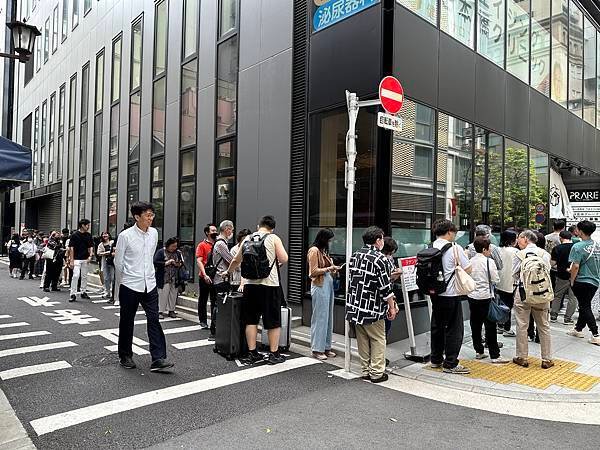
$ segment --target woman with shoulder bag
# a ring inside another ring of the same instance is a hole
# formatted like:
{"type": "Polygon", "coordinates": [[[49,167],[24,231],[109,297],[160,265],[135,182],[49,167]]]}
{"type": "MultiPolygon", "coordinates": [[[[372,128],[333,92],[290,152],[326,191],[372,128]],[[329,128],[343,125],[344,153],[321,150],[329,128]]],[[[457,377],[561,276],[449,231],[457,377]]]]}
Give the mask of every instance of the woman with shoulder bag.
{"type": "Polygon", "coordinates": [[[308,251],[307,257],[311,282],[312,311],[311,326],[311,347],[314,357],[320,360],[325,360],[329,357],[333,357],[337,355],[331,350],[332,342],[334,297],[333,276],[338,270],[329,254],[329,248],[335,234],[329,229],[321,229],[317,234],[314,242],[308,251]]]}
{"type": "Polygon", "coordinates": [[[178,273],[183,264],[183,259],[181,253],[178,249],[179,245],[179,240],[176,236],[166,240],[163,248],[158,250],[154,257],[154,261],[156,280],[159,296],[159,318],[162,319],[167,315],[172,318],[178,317],[175,311],[177,299],[179,294],[178,285],[179,278],[178,273]]]}
{"type": "MultiPolygon", "coordinates": [[[[514,297],[515,291],[513,275],[513,263],[518,250],[516,247],[517,233],[512,230],[506,230],[501,233],[500,240],[500,246],[499,250],[503,265],[499,273],[500,282],[497,285],[497,292],[501,301],[512,311],[514,303],[514,297]]],[[[515,337],[516,333],[511,328],[511,315],[509,310],[509,317],[505,324],[497,324],[497,333],[501,334],[505,337],[515,337]]]]}
{"type": "Polygon", "coordinates": [[[65,252],[60,235],[57,231],[53,231],[50,235],[43,254],[46,266],[43,281],[43,288],[44,292],[49,292],[50,288],[54,291],[59,291],[58,284],[62,267],[65,252]]]}
{"type": "Polygon", "coordinates": [[[101,241],[97,248],[97,255],[102,259],[100,260],[101,266],[101,271],[103,274],[103,280],[105,293],[104,293],[103,297],[109,300],[110,305],[115,302],[112,294],[113,290],[113,283],[115,275],[114,260],[114,242],[109,232],[106,231],[101,234],[101,241]]]}

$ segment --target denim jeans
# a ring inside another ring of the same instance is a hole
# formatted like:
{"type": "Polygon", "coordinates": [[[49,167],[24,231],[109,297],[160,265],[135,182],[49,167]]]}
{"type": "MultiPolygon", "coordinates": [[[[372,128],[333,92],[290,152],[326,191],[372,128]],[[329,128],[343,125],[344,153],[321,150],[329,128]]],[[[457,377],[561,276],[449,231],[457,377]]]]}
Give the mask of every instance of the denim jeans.
{"type": "Polygon", "coordinates": [[[464,298],[459,296],[454,297],[436,296],[432,296],[431,339],[431,362],[434,364],[443,364],[443,368],[453,368],[458,365],[459,361],[458,357],[461,348],[464,335],[464,329],[462,305],[461,300],[464,298]]]}
{"type": "Polygon", "coordinates": [[[112,297],[112,286],[114,281],[115,269],[114,265],[107,264],[105,260],[102,266],[102,270],[104,275],[104,284],[105,292],[112,297]]]}
{"type": "Polygon", "coordinates": [[[328,272],[324,276],[323,286],[312,285],[311,289],[312,305],[311,332],[311,349],[315,352],[323,352],[331,349],[332,343],[333,319],[334,296],[333,281],[332,277],[328,272]]]}

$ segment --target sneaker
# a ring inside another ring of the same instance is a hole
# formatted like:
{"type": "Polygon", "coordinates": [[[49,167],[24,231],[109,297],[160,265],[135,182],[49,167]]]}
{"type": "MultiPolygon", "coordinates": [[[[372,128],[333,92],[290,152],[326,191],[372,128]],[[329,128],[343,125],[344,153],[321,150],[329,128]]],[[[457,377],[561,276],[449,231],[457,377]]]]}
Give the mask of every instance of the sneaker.
{"type": "Polygon", "coordinates": [[[557,322],[558,316],[557,314],[551,314],[550,318],[550,322],[555,323],[557,322]]]}
{"type": "Polygon", "coordinates": [[[333,358],[337,356],[337,354],[331,350],[326,350],[325,353],[326,356],[330,358],[333,358]]]}
{"type": "Polygon", "coordinates": [[[372,383],[379,383],[387,381],[389,378],[388,374],[387,373],[383,373],[381,377],[375,379],[371,378],[370,378],[372,383]]]}
{"type": "Polygon", "coordinates": [[[511,329],[512,330],[505,331],[503,332],[503,336],[506,337],[516,337],[516,333],[511,329]]]}
{"type": "Polygon", "coordinates": [[[488,355],[484,353],[476,353],[476,358],[477,360],[481,360],[483,359],[488,358],[488,355]]]}
{"type": "Polygon", "coordinates": [[[215,334],[210,334],[208,338],[207,339],[212,342],[213,341],[215,341],[215,334]]]}
{"type": "Polygon", "coordinates": [[[566,325],[573,324],[575,323],[572,319],[568,318],[565,318],[563,323],[566,325]]]}
{"type": "Polygon", "coordinates": [[[81,298],[84,299],[90,299],[89,294],[88,296],[87,292],[82,292],[81,294],[81,298]]]}
{"type": "Polygon", "coordinates": [[[588,342],[592,344],[600,346],[600,335],[597,335],[590,338],[588,342]]]}
{"type": "Polygon", "coordinates": [[[153,372],[161,372],[171,368],[174,367],[174,363],[171,362],[165,359],[159,359],[154,361],[153,361],[150,367],[150,371],[153,372]]]}
{"type": "Polygon", "coordinates": [[[442,363],[434,363],[430,362],[428,366],[429,368],[436,369],[442,368],[442,363]]]}
{"type": "Polygon", "coordinates": [[[319,352],[312,352],[312,356],[317,359],[321,361],[323,361],[327,360],[327,355],[326,357],[325,353],[319,352]]]}
{"type": "Polygon", "coordinates": [[[168,313],[168,317],[172,318],[176,318],[177,316],[176,312],[175,311],[171,311],[168,313]]]}
{"type": "Polygon", "coordinates": [[[499,358],[491,359],[491,363],[494,364],[507,364],[511,361],[509,360],[501,357],[497,357],[499,358]]]}
{"type": "Polygon", "coordinates": [[[574,328],[566,333],[567,335],[579,338],[584,338],[585,336],[585,334],[583,332],[579,331],[574,328]]]}
{"type": "Polygon", "coordinates": [[[123,367],[127,369],[132,369],[136,368],[136,365],[131,357],[123,357],[121,358],[120,359],[120,365],[123,367]]]}
{"type": "Polygon", "coordinates": [[[370,375],[364,375],[360,377],[362,380],[371,381],[371,379],[370,375]]]}
{"type": "Polygon", "coordinates": [[[159,320],[165,319],[164,318],[164,314],[161,312],[159,312],[159,320]]]}
{"type": "Polygon", "coordinates": [[[471,372],[470,369],[459,364],[458,365],[452,368],[444,367],[443,370],[444,373],[457,374],[468,374],[471,372]]]}
{"type": "Polygon", "coordinates": [[[207,323],[205,322],[200,322],[199,325],[200,325],[200,329],[203,330],[209,329],[209,327],[207,323]]]}
{"type": "Polygon", "coordinates": [[[269,355],[267,361],[270,365],[276,365],[274,364],[284,363],[286,360],[286,358],[278,352],[274,353],[269,353],[269,355]]]}
{"type": "Polygon", "coordinates": [[[497,334],[503,334],[504,330],[503,327],[498,326],[497,329],[497,334]]]}
{"type": "Polygon", "coordinates": [[[250,351],[244,359],[244,361],[249,362],[247,363],[253,364],[260,361],[263,361],[264,359],[263,355],[262,355],[255,350],[256,351],[250,351]]]}
{"type": "Polygon", "coordinates": [[[554,366],[554,362],[551,360],[542,360],[542,361],[541,365],[542,369],[548,369],[554,366]]]}
{"type": "Polygon", "coordinates": [[[527,368],[529,365],[527,359],[519,357],[514,357],[512,361],[516,364],[522,367],[527,368]]]}
{"type": "Polygon", "coordinates": [[[107,303],[111,305],[115,303],[115,302],[114,298],[110,298],[107,303]]]}
{"type": "Polygon", "coordinates": [[[76,296],[77,295],[73,294],[71,296],[70,294],[69,302],[75,302],[76,300],[76,296]]]}

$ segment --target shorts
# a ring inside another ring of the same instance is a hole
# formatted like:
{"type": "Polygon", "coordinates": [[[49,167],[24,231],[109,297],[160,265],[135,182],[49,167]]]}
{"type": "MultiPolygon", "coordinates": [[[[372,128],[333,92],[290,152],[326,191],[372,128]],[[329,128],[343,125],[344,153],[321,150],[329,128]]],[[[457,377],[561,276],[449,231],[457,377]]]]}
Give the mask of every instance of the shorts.
{"type": "Polygon", "coordinates": [[[244,287],[243,317],[245,325],[258,325],[261,315],[263,320],[263,325],[265,329],[272,329],[281,327],[281,316],[282,294],[281,286],[276,287],[260,285],[246,284],[244,287]]]}

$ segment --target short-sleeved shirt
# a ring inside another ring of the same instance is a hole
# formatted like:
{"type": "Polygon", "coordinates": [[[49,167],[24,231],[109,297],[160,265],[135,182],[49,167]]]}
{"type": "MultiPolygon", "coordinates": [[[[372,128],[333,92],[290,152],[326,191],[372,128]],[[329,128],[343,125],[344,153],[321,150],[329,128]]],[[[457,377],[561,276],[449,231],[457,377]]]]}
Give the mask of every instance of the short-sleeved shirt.
{"type": "MultiPolygon", "coordinates": [[[[464,251],[463,248],[453,243],[453,247],[447,250],[442,257],[442,263],[444,271],[444,278],[449,281],[445,292],[438,295],[445,297],[454,297],[459,295],[456,289],[455,280],[453,274],[457,265],[456,254],[460,261],[460,265],[465,269],[469,268],[471,264],[464,251]]],[[[434,248],[441,249],[451,241],[439,238],[432,244],[434,248]]]]}
{"type": "Polygon", "coordinates": [[[568,280],[570,278],[570,274],[567,270],[569,266],[569,257],[571,249],[574,244],[571,242],[566,242],[554,247],[551,254],[552,260],[556,262],[557,277],[564,280],[568,280]]]}
{"type": "MultiPolygon", "coordinates": [[[[247,280],[247,284],[257,284],[265,286],[276,287],[280,286],[279,277],[279,269],[276,263],[276,255],[274,234],[270,234],[272,235],[265,237],[264,244],[267,255],[268,260],[271,267],[271,271],[268,277],[262,279],[252,280],[247,280]]],[[[258,235],[262,238],[267,233],[262,231],[258,231],[260,232],[255,232],[252,236],[258,235]]]]}
{"type": "MultiPolygon", "coordinates": [[[[561,244],[559,233],[553,233],[555,232],[548,234],[545,236],[545,249],[548,253],[552,254],[553,249],[559,245],[561,244]]],[[[553,270],[555,269],[553,266],[553,270]]]]}
{"type": "Polygon", "coordinates": [[[571,262],[579,264],[579,270],[575,281],[585,283],[591,284],[597,287],[600,286],[600,245],[591,239],[589,240],[583,240],[574,244],[571,249],[569,256],[569,262],[571,262]]]}
{"type": "Polygon", "coordinates": [[[202,258],[202,262],[205,266],[207,263],[209,254],[212,251],[213,245],[212,243],[206,240],[203,240],[203,241],[199,243],[196,249],[196,258],[202,258]]]}
{"type": "Polygon", "coordinates": [[[69,247],[73,249],[73,260],[87,260],[91,256],[89,249],[94,247],[94,243],[91,234],[87,232],[83,233],[79,231],[75,231],[71,236],[69,242],[69,247]]]}

